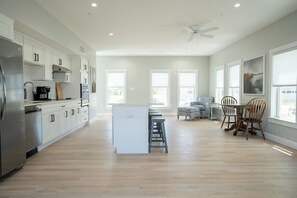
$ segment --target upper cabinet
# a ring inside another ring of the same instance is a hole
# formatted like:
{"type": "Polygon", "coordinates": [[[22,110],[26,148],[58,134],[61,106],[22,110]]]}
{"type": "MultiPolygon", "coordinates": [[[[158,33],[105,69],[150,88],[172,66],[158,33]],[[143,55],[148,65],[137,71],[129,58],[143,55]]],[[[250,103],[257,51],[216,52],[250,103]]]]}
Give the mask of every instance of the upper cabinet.
{"type": "Polygon", "coordinates": [[[53,80],[52,59],[52,48],[45,46],[45,49],[44,54],[45,52],[44,59],[45,65],[43,66],[35,65],[31,65],[31,80],[53,80]]]}
{"type": "Polygon", "coordinates": [[[8,17],[4,15],[1,12],[0,15],[0,36],[4,37],[12,41],[14,40],[14,21],[8,17]]]}
{"type": "Polygon", "coordinates": [[[70,63],[70,57],[64,53],[59,51],[55,49],[53,51],[53,64],[63,67],[67,68],[67,69],[71,70],[70,63]]]}
{"type": "Polygon", "coordinates": [[[44,57],[45,47],[40,43],[34,40],[27,37],[24,37],[24,61],[32,64],[39,65],[44,65],[44,57]]]}
{"type": "Polygon", "coordinates": [[[83,72],[88,73],[89,69],[88,64],[88,60],[82,57],[81,58],[81,72],[83,72]]]}
{"type": "Polygon", "coordinates": [[[80,60],[81,66],[80,72],[81,74],[81,83],[88,84],[89,82],[89,71],[88,60],[82,57],[81,58],[81,62],[80,60]]]}

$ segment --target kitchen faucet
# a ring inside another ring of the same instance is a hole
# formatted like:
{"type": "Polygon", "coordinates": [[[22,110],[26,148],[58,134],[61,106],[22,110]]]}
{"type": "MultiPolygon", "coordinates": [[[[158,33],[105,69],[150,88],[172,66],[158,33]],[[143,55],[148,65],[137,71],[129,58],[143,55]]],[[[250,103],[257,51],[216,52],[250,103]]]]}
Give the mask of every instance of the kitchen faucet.
{"type": "Polygon", "coordinates": [[[28,83],[32,85],[32,89],[34,89],[32,91],[34,95],[34,93],[35,87],[33,83],[30,81],[28,81],[24,83],[24,99],[26,100],[27,99],[27,95],[26,84],[28,84],[28,83]]]}

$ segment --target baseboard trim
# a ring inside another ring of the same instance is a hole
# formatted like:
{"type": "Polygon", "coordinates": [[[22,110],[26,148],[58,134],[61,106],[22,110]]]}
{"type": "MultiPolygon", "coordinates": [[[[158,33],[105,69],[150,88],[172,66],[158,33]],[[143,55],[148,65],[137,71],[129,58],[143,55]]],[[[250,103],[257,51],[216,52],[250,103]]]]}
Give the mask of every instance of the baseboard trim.
{"type": "Polygon", "coordinates": [[[273,141],[284,145],[297,150],[297,142],[292,141],[278,136],[274,135],[270,133],[265,132],[265,137],[268,139],[273,141]]]}

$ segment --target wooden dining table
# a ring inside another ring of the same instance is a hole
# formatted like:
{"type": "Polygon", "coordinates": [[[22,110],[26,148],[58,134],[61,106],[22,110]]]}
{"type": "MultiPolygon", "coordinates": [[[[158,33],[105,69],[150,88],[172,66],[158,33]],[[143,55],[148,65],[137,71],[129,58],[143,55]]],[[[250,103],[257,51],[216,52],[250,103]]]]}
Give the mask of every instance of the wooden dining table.
{"type": "MultiPolygon", "coordinates": [[[[239,103],[237,104],[225,104],[225,106],[232,108],[234,108],[236,111],[236,122],[232,124],[230,128],[225,128],[224,131],[230,131],[235,129],[234,133],[233,134],[233,135],[237,135],[237,126],[241,123],[240,120],[243,116],[243,112],[247,105],[248,104],[243,103],[239,103]]],[[[239,128],[243,128],[245,127],[241,127],[239,128]]]]}

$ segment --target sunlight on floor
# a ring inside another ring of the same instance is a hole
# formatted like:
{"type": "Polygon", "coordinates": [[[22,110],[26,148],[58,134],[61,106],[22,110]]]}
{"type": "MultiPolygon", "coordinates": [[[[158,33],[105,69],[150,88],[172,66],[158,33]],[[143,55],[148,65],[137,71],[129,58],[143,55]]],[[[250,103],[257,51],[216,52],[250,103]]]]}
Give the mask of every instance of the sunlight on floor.
{"type": "Polygon", "coordinates": [[[276,145],[275,144],[272,148],[287,155],[292,156],[293,152],[288,150],[276,145]]]}

